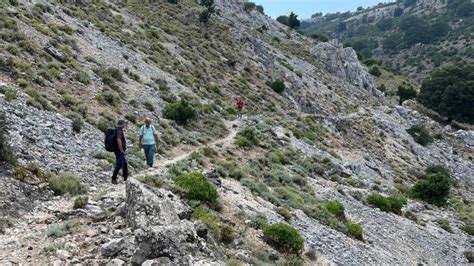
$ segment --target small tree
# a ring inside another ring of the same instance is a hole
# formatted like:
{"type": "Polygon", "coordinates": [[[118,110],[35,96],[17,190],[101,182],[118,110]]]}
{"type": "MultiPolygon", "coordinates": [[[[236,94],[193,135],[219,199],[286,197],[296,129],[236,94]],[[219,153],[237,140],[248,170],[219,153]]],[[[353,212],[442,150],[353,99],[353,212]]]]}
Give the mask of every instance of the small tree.
{"type": "Polygon", "coordinates": [[[411,85],[404,83],[398,87],[397,95],[400,97],[399,102],[400,106],[405,100],[413,99],[416,98],[417,94],[417,92],[411,85]]]}
{"type": "Polygon", "coordinates": [[[426,174],[423,180],[419,180],[412,188],[411,190],[413,197],[421,199],[429,203],[434,204],[440,206],[445,204],[450,191],[451,185],[451,180],[450,175],[448,170],[443,167],[437,166],[439,167],[431,167],[426,170],[426,174]]]}
{"type": "Polygon", "coordinates": [[[299,19],[298,21],[298,15],[297,15],[293,12],[291,12],[288,18],[288,26],[292,29],[294,29],[300,27],[301,23],[299,19]]]}
{"type": "Polygon", "coordinates": [[[0,112],[0,161],[4,161],[11,164],[15,164],[16,162],[16,157],[10,146],[7,142],[8,137],[6,137],[7,133],[6,126],[6,119],[5,114],[0,112]]]}
{"type": "Polygon", "coordinates": [[[404,12],[402,8],[397,7],[394,11],[394,17],[399,17],[404,14],[402,13],[404,12]]]}
{"type": "Polygon", "coordinates": [[[201,0],[200,4],[205,7],[205,10],[201,12],[200,17],[200,21],[205,24],[207,24],[208,23],[211,16],[217,12],[216,6],[214,0],[201,0]]]}

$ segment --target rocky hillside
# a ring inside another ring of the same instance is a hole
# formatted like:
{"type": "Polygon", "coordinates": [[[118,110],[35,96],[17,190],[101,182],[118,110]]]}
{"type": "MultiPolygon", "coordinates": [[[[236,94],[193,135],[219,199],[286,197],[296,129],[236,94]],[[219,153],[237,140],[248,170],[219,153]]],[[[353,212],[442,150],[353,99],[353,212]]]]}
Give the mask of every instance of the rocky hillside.
{"type": "Polygon", "coordinates": [[[430,119],[417,103],[407,100],[403,106],[392,105],[376,87],[366,67],[358,61],[356,52],[334,41],[320,42],[289,30],[240,0],[216,0],[216,13],[193,0],[63,1],[58,2],[9,0],[0,3],[0,164],[0,260],[1,264],[92,263],[119,265],[132,263],[148,265],[243,265],[252,264],[311,265],[327,263],[348,264],[397,264],[430,263],[462,264],[472,260],[474,162],[472,156],[474,132],[442,125],[430,119]],[[114,157],[103,149],[103,131],[122,117],[130,121],[127,131],[129,146],[127,154],[132,174],[128,181],[115,186],[110,184],[110,173],[114,157]],[[138,127],[147,114],[154,119],[160,135],[157,167],[146,170],[142,153],[138,145],[138,127]],[[244,117],[238,121],[234,106],[237,96],[245,100],[244,117]],[[425,188],[434,185],[436,193],[425,188]]]}
{"type": "Polygon", "coordinates": [[[463,62],[473,62],[474,58],[472,36],[474,24],[474,4],[469,0],[404,0],[386,4],[382,4],[366,9],[360,8],[355,12],[350,12],[322,15],[317,13],[310,19],[303,22],[300,29],[307,34],[317,37],[321,35],[338,39],[342,42],[353,47],[365,60],[374,59],[381,62],[384,67],[400,72],[419,81],[427,76],[433,69],[449,64],[463,62]]]}

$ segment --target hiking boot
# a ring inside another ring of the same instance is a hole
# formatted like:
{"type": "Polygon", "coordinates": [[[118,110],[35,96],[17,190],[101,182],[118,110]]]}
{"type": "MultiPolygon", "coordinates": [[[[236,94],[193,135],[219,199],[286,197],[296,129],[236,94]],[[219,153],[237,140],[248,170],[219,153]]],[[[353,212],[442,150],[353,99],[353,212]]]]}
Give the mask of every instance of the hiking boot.
{"type": "Polygon", "coordinates": [[[127,176],[122,177],[124,178],[124,182],[126,182],[128,178],[127,176]]]}
{"type": "Polygon", "coordinates": [[[118,184],[117,179],[116,178],[112,178],[112,184],[118,184]]]}

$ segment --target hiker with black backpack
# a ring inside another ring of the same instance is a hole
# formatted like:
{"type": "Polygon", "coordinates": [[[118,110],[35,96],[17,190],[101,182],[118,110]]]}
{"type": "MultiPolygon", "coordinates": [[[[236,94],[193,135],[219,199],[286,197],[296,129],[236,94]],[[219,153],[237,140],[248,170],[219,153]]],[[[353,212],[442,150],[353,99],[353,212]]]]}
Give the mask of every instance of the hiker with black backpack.
{"type": "Polygon", "coordinates": [[[139,135],[139,146],[143,148],[148,166],[153,167],[154,160],[154,156],[155,152],[157,149],[158,140],[158,136],[157,132],[155,128],[152,124],[152,120],[150,117],[146,117],[145,120],[145,124],[140,128],[139,135]]]}
{"type": "Polygon", "coordinates": [[[107,151],[114,152],[116,159],[115,167],[113,172],[112,179],[112,184],[117,184],[117,177],[120,170],[122,170],[122,175],[125,182],[128,177],[128,167],[126,158],[125,154],[126,148],[126,141],[124,132],[124,128],[127,126],[127,122],[124,120],[119,120],[115,128],[110,128],[105,131],[105,146],[107,151]]]}

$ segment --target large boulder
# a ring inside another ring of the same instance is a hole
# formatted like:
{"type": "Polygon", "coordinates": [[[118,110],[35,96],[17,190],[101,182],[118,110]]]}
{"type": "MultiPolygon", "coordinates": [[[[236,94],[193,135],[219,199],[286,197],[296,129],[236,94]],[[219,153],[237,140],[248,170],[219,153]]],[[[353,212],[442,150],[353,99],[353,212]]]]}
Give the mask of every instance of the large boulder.
{"type": "Polygon", "coordinates": [[[199,238],[196,232],[195,226],[189,219],[191,212],[190,207],[183,203],[179,197],[167,190],[159,188],[154,188],[144,184],[132,178],[127,182],[126,189],[127,196],[126,203],[127,214],[126,216],[127,222],[133,231],[135,238],[135,250],[131,261],[136,264],[141,264],[148,260],[153,260],[159,258],[169,258],[173,265],[188,265],[200,258],[207,258],[215,256],[206,247],[203,239],[199,238]]]}

